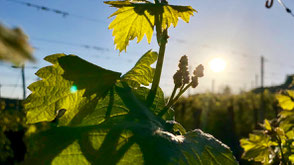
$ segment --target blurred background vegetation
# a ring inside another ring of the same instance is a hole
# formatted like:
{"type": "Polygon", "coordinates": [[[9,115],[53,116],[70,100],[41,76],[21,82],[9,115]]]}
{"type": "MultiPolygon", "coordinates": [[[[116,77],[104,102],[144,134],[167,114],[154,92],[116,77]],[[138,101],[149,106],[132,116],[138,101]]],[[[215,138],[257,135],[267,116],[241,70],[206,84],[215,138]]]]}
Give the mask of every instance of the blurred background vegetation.
{"type": "MultiPolygon", "coordinates": [[[[232,94],[229,87],[224,88],[221,93],[207,93],[192,95],[188,97],[182,97],[177,103],[174,108],[176,121],[180,122],[188,130],[196,129],[198,128],[203,130],[203,131],[211,134],[231,148],[235,156],[240,162],[242,164],[253,164],[253,162],[249,162],[241,159],[242,152],[242,148],[240,147],[239,140],[248,136],[250,132],[259,127],[260,117],[259,112],[263,109],[265,118],[270,119],[275,118],[280,110],[276,99],[275,98],[275,92],[282,90],[283,85],[281,85],[279,90],[278,87],[269,87],[262,93],[259,89],[257,89],[247,92],[242,92],[239,94],[232,94]],[[263,94],[264,104],[263,108],[261,103],[262,95],[263,94]]],[[[28,150],[33,148],[29,143],[29,136],[36,131],[49,127],[48,123],[42,123],[38,125],[33,125],[29,126],[25,124],[25,114],[24,114],[21,100],[9,99],[1,99],[0,104],[1,109],[0,114],[0,122],[1,128],[0,137],[0,164],[14,164],[23,161],[28,150]]],[[[293,76],[289,76],[288,79],[293,79],[293,76]]]]}

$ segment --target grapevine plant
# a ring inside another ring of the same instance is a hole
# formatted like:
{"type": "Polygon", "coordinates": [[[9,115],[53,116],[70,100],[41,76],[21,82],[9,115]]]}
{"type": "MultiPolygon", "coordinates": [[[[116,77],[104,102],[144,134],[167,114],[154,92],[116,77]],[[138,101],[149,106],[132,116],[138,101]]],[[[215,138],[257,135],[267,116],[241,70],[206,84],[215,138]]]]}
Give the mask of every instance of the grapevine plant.
{"type": "Polygon", "coordinates": [[[294,164],[294,90],[286,90],[281,93],[276,95],[277,100],[279,105],[282,109],[279,113],[279,117],[272,120],[265,119],[263,124],[261,124],[262,128],[261,130],[255,130],[253,133],[249,134],[249,138],[245,138],[240,140],[241,145],[244,150],[242,157],[245,159],[253,161],[260,162],[263,164],[280,164],[287,165],[294,164]]]}
{"type": "Polygon", "coordinates": [[[180,18],[188,23],[190,18],[196,11],[191,6],[180,6],[170,5],[165,0],[150,2],[146,0],[136,1],[110,1],[104,2],[118,10],[109,17],[116,17],[108,27],[113,30],[114,42],[120,52],[126,49],[130,41],[136,38],[139,43],[145,35],[150,44],[154,29],[159,47],[159,52],[149,50],[141,57],[132,69],[125,74],[105,69],[90,63],[74,55],[56,54],[46,57],[45,60],[54,64],[40,69],[36,74],[42,79],[33,83],[28,87],[32,92],[26,100],[25,105],[27,120],[29,124],[49,122],[50,128],[40,131],[31,137],[31,147],[25,163],[32,164],[224,164],[229,165],[237,163],[230,149],[212,136],[204,133],[200,130],[186,131],[180,124],[175,121],[172,106],[187,89],[191,87],[195,88],[198,84],[198,78],[203,76],[203,66],[199,65],[195,70],[192,77],[189,76],[188,67],[188,60],[186,56],[182,57],[179,64],[179,69],[174,76],[175,87],[170,98],[167,103],[159,85],[166,45],[169,37],[168,30],[172,24],[175,28],[180,18]],[[150,66],[157,61],[155,69],[150,66]],[[151,84],[151,89],[144,87],[151,84]]]}

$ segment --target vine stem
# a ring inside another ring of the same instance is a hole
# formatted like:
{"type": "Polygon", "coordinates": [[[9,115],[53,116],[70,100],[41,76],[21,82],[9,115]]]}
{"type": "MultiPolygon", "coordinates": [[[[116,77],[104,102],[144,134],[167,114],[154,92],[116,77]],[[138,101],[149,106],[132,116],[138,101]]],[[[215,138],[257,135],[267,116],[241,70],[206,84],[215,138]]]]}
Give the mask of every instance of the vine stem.
{"type": "MultiPolygon", "coordinates": [[[[168,36],[168,29],[164,29],[162,32],[162,13],[155,15],[155,23],[156,27],[157,39],[159,47],[159,53],[155,71],[152,83],[151,89],[147,97],[147,106],[149,107],[153,104],[160,81],[163,64],[164,60],[164,56],[167,42],[168,36]]],[[[157,3],[160,3],[158,2],[154,1],[157,3]]]]}
{"type": "Polygon", "coordinates": [[[176,93],[177,87],[175,85],[171,96],[168,102],[168,103],[172,101],[176,93]]]}
{"type": "Polygon", "coordinates": [[[151,89],[147,98],[147,104],[149,108],[152,104],[156,95],[156,92],[160,82],[160,80],[162,69],[164,58],[165,51],[167,40],[167,29],[165,29],[162,34],[160,41],[160,45],[159,54],[157,62],[154,76],[151,89]]]}
{"type": "Polygon", "coordinates": [[[277,134],[278,143],[279,149],[280,147],[281,155],[282,163],[285,165],[287,165],[286,159],[285,159],[284,155],[281,144],[282,143],[281,140],[280,136],[277,134]]]}
{"type": "Polygon", "coordinates": [[[175,103],[176,103],[176,102],[179,98],[188,88],[192,86],[192,82],[188,84],[183,90],[179,91],[179,92],[175,98],[171,100],[171,98],[168,103],[158,115],[159,117],[160,115],[160,117],[164,115],[171,106],[175,103]]]}
{"type": "Polygon", "coordinates": [[[173,102],[170,102],[167,106],[169,109],[179,98],[188,88],[192,86],[192,82],[188,84],[184,89],[180,91],[177,95],[172,101],[173,102]]]}

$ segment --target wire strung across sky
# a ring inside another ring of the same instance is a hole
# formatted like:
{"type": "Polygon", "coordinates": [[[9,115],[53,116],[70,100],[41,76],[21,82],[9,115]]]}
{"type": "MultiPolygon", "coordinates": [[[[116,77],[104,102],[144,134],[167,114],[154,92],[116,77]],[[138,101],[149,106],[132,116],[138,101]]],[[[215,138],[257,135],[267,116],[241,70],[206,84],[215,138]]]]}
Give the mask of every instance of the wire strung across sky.
{"type": "MultiPolygon", "coordinates": [[[[85,17],[69,13],[65,11],[60,10],[51,8],[44,6],[34,4],[27,2],[16,0],[6,0],[8,1],[20,4],[25,6],[34,8],[40,10],[50,12],[61,15],[61,16],[66,17],[70,16],[78,18],[84,20],[95,22],[103,22],[103,21],[85,17]]],[[[61,44],[80,47],[88,49],[93,49],[99,51],[111,51],[107,48],[104,48],[91,45],[74,43],[69,42],[46,39],[42,38],[32,37],[33,40],[40,41],[57,44],[61,44]]],[[[237,52],[233,52],[232,50],[232,54],[237,54],[243,57],[250,58],[255,57],[259,58],[261,56],[257,55],[248,55],[243,53],[237,52]]],[[[285,6],[280,0],[278,0],[281,4],[286,10],[289,13],[293,16],[290,9],[285,6]]],[[[16,87],[19,85],[15,84],[7,84],[3,86],[9,87],[8,86],[17,88],[16,87]]],[[[269,62],[272,63],[276,63],[274,64],[285,66],[284,63],[279,63],[279,64],[275,61],[270,60],[269,62]]],[[[185,43],[186,45],[186,40],[175,39],[176,42],[185,43]]],[[[248,69],[240,68],[240,71],[244,72],[245,71],[249,71],[248,69]]],[[[106,60],[111,60],[111,58],[109,57],[105,57],[106,60]]],[[[239,74],[239,72],[234,72],[234,74],[239,74]]],[[[11,95],[13,95],[15,89],[14,89],[11,95]]],[[[237,79],[241,78],[235,77],[233,78],[237,79]]],[[[128,62],[132,62],[129,59],[128,62]]],[[[290,65],[286,65],[289,67],[290,67],[290,65]]],[[[37,67],[33,68],[36,69],[36,68],[37,67]]],[[[270,73],[273,74],[273,72],[270,73]]],[[[274,73],[277,74],[279,73],[274,73]]]]}
{"type": "Polygon", "coordinates": [[[70,13],[62,10],[51,8],[44,6],[31,3],[23,1],[17,0],[7,0],[7,1],[15,3],[29,7],[35,8],[39,10],[50,12],[61,15],[62,16],[65,18],[65,17],[70,16],[80,19],[93,22],[100,23],[105,23],[104,21],[92,18],[90,18],[83,16],[70,13]]]}
{"type": "MultiPolygon", "coordinates": [[[[81,44],[69,42],[54,40],[42,38],[35,37],[31,37],[33,40],[47,42],[55,44],[62,44],[71,46],[75,46],[82,47],[88,49],[94,49],[98,51],[111,51],[107,48],[99,47],[93,45],[81,44]]],[[[275,60],[276,61],[274,61],[267,59],[266,60],[266,61],[272,63],[270,64],[280,65],[285,67],[294,68],[294,66],[285,63],[281,63],[275,60]]],[[[246,58],[259,57],[259,56],[248,55],[244,53],[233,51],[232,50],[232,54],[239,55],[246,58]]],[[[25,67],[28,69],[35,69],[39,67],[34,66],[32,67],[25,67]]],[[[248,70],[248,68],[240,68],[239,67],[240,71],[248,70]]],[[[131,63],[133,61],[130,59],[126,59],[128,63],[131,63]]],[[[111,58],[109,57],[105,57],[105,60],[111,60],[111,58]]],[[[42,48],[36,47],[39,49],[44,49],[42,48]]],[[[3,62],[2,65],[3,67],[3,62]]],[[[11,67],[10,65],[9,67],[11,67]]]]}
{"type": "Polygon", "coordinates": [[[47,42],[49,43],[60,44],[72,46],[76,46],[81,47],[87,49],[93,49],[99,51],[111,51],[107,48],[105,48],[92,45],[86,44],[81,44],[69,42],[54,40],[41,38],[35,37],[31,37],[31,39],[38,41],[47,42]]]}
{"type": "MultiPolygon", "coordinates": [[[[17,69],[22,67],[20,67],[14,66],[14,65],[2,62],[0,62],[0,66],[6,67],[9,68],[16,68],[17,69]]],[[[40,67],[37,66],[25,66],[26,69],[36,69],[40,67]]]]}
{"type": "MultiPolygon", "coordinates": [[[[32,7],[41,10],[51,12],[62,15],[63,17],[70,16],[71,16],[85,20],[97,22],[103,22],[103,21],[82,16],[73,14],[68,12],[43,6],[31,3],[18,0],[6,0],[8,1],[16,3],[27,6],[28,7],[32,7]]],[[[54,40],[32,37],[32,39],[45,42],[62,44],[66,45],[77,46],[82,47],[88,49],[93,49],[99,51],[109,51],[109,49],[91,45],[85,44],[80,44],[62,41],[58,41],[54,40]]],[[[289,8],[280,0],[277,1],[286,9],[286,11],[289,13],[293,16],[294,16],[289,8]]],[[[248,57],[248,55],[244,54],[241,55],[247,57],[248,57]]],[[[236,54],[238,53],[234,52],[232,53],[236,54]]],[[[254,56],[249,56],[251,57],[253,57],[254,56]]],[[[293,67],[292,65],[291,67],[293,67]]]]}

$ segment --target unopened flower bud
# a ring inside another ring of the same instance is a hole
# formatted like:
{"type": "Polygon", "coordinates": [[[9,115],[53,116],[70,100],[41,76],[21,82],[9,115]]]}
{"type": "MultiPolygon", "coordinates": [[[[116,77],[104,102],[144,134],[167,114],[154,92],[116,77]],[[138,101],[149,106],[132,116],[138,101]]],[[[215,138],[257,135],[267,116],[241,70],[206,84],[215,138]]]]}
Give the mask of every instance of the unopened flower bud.
{"type": "Polygon", "coordinates": [[[185,55],[183,56],[182,56],[179,62],[179,65],[178,65],[181,71],[182,70],[187,70],[188,68],[187,69],[188,63],[188,59],[186,55],[185,55]]]}
{"type": "Polygon", "coordinates": [[[175,87],[178,88],[182,86],[182,77],[183,79],[182,74],[179,70],[174,74],[173,78],[174,80],[175,87]]]}
{"type": "Polygon", "coordinates": [[[203,65],[199,64],[201,65],[198,65],[195,69],[193,73],[196,77],[203,77],[204,75],[203,71],[204,73],[204,69],[203,65]]]}
{"type": "Polygon", "coordinates": [[[188,84],[190,81],[189,72],[188,71],[184,71],[183,76],[183,84],[188,84]]]}
{"type": "Polygon", "coordinates": [[[198,77],[197,76],[193,76],[192,79],[192,86],[191,84],[192,88],[196,88],[198,85],[198,77]]]}

